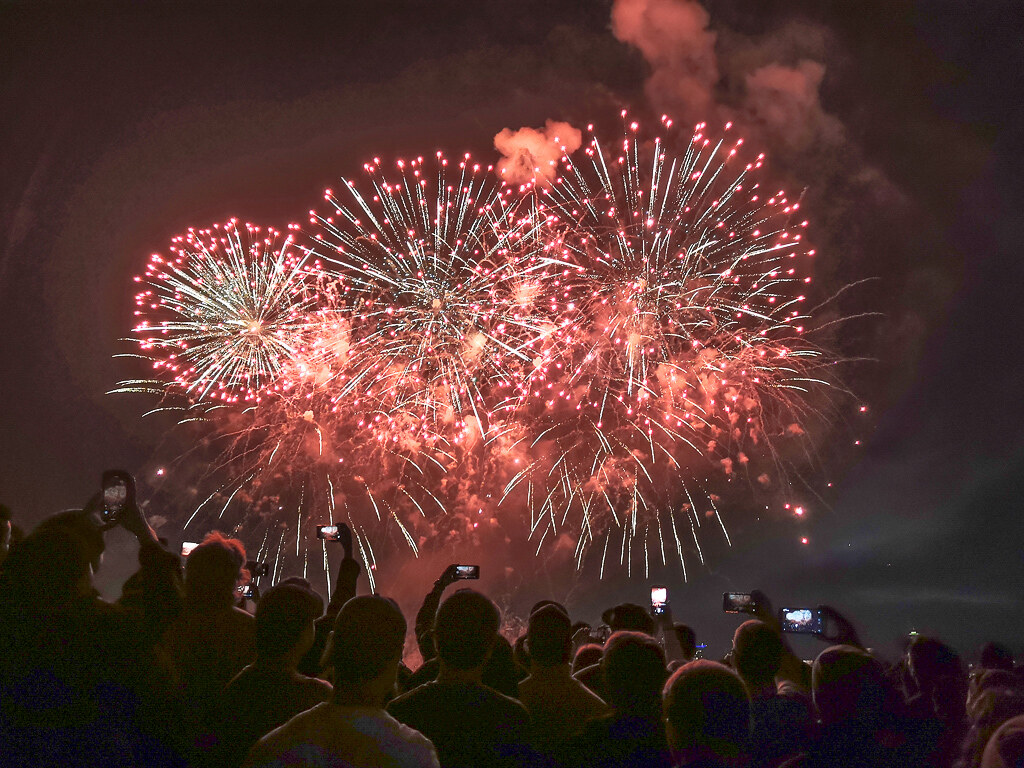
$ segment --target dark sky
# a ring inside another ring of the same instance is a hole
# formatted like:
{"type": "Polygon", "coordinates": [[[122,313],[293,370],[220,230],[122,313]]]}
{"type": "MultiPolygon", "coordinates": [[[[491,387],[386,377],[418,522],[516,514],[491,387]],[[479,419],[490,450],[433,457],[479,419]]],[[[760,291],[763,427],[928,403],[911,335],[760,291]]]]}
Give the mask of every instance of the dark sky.
{"type": "MultiPolygon", "coordinates": [[[[0,496],[24,526],[90,496],[106,466],[140,469],[160,456],[165,424],[140,421],[146,402],[103,394],[131,371],[113,357],[131,324],[132,275],[176,233],[232,216],[282,227],[313,205],[320,190],[370,157],[448,149],[496,159],[491,138],[504,127],[539,126],[548,118],[581,124],[604,120],[621,106],[655,116],[662,107],[644,86],[651,64],[610,32],[611,2],[263,2],[5,2],[0,7],[2,95],[0,306],[0,496]]],[[[854,295],[843,309],[880,311],[885,318],[847,330],[843,350],[877,360],[856,369],[851,383],[871,406],[874,428],[856,427],[864,445],[835,469],[832,503],[810,523],[811,546],[799,547],[790,526],[749,526],[730,551],[686,584],[668,577],[675,607],[718,642],[733,625],[717,612],[720,591],[761,586],[783,603],[833,603],[849,611],[874,643],[886,644],[911,627],[939,632],[967,649],[987,636],[1013,641],[1024,635],[1022,603],[1024,418],[1020,359],[1024,278],[1019,247],[1021,100],[1012,89],[1020,71],[1014,4],[888,1],[851,3],[706,1],[723,76],[715,99],[735,103],[736,73],[748,58],[812,56],[825,65],[819,108],[843,130],[839,144],[768,148],[778,174],[805,186],[828,283],[879,277],[854,295]]],[[[646,583],[619,578],[576,588],[580,612],[619,598],[644,602],[646,583]]],[[[114,534],[108,581],[127,572],[130,552],[114,534]]]]}

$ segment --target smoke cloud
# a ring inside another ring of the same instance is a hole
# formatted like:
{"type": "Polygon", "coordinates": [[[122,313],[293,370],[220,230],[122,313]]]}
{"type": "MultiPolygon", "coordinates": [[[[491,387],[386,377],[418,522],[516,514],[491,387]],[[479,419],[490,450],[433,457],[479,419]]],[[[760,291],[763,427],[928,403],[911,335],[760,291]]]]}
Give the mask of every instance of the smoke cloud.
{"type": "Polygon", "coordinates": [[[617,39],[640,50],[651,69],[645,88],[650,104],[690,124],[705,121],[712,125],[733,121],[775,150],[801,150],[816,142],[839,143],[844,140],[842,123],[824,111],[820,102],[820,87],[825,75],[825,65],[813,57],[823,49],[824,31],[804,24],[787,27],[759,41],[734,34],[719,35],[709,27],[710,18],[706,8],[693,0],[615,0],[611,14],[612,30],[617,39]]]}
{"type": "Polygon", "coordinates": [[[616,0],[611,11],[611,27],[616,38],[639,49],[653,70],[646,86],[648,98],[655,104],[669,103],[677,108],[675,114],[694,123],[706,118],[710,113],[713,102],[713,90],[720,77],[715,49],[716,34],[708,29],[709,15],[699,3],[688,0],[616,0]]]}
{"type": "Polygon", "coordinates": [[[567,123],[548,120],[543,129],[524,127],[516,131],[505,128],[494,137],[494,146],[503,155],[498,164],[499,173],[509,184],[524,184],[528,183],[549,184],[554,180],[559,160],[563,153],[572,153],[580,147],[582,140],[582,132],[567,123]]]}

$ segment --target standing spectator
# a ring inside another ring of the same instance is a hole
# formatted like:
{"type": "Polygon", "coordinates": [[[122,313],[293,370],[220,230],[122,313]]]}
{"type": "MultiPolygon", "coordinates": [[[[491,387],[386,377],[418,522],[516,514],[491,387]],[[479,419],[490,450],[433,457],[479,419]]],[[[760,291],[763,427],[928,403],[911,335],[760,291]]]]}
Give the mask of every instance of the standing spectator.
{"type": "Polygon", "coordinates": [[[227,538],[213,531],[193,550],[186,562],[185,575],[185,599],[182,611],[164,633],[161,643],[174,664],[179,676],[182,696],[189,704],[189,723],[185,726],[192,734],[196,747],[202,740],[204,750],[210,746],[207,734],[224,688],[255,656],[255,622],[252,616],[234,605],[237,585],[242,578],[245,550],[240,541],[227,538]]]}
{"type": "Polygon", "coordinates": [[[223,752],[227,766],[239,765],[255,742],[261,737],[299,713],[331,698],[332,688],[326,681],[301,675],[295,667],[314,642],[314,621],[320,616],[323,606],[322,599],[311,590],[298,583],[292,582],[273,587],[260,599],[255,612],[256,661],[243,669],[227,686],[222,704],[221,731],[224,737],[223,752]]]}
{"type": "Polygon", "coordinates": [[[142,613],[102,601],[92,583],[92,563],[97,549],[71,526],[45,521],[9,554],[0,576],[0,762],[11,766],[180,765],[165,725],[177,721],[172,706],[169,669],[161,663],[144,628],[142,613]]]}
{"type": "Polygon", "coordinates": [[[529,765],[528,740],[529,716],[521,703],[484,685],[482,679],[485,666],[497,639],[500,617],[497,607],[486,596],[465,588],[456,592],[439,606],[434,624],[434,634],[440,667],[437,680],[423,684],[391,702],[387,710],[399,720],[427,736],[436,746],[441,765],[447,768],[529,765]]]}
{"type": "Polygon", "coordinates": [[[966,714],[968,679],[959,656],[954,650],[937,639],[917,635],[911,642],[907,650],[908,669],[917,693],[908,700],[907,707],[911,717],[916,721],[916,734],[921,755],[926,755],[930,765],[947,766],[951,764],[969,730],[966,714]]]}
{"type": "Polygon", "coordinates": [[[664,708],[667,725],[667,737],[676,757],[676,765],[706,768],[725,768],[748,765],[746,752],[750,733],[750,699],[742,681],[733,671],[719,663],[701,660],[688,663],[675,672],[666,684],[664,691],[664,708]]]}
{"type": "Polygon", "coordinates": [[[604,701],[571,676],[569,662],[572,641],[570,620],[566,614],[555,605],[546,605],[530,616],[526,639],[530,662],[530,675],[519,684],[520,699],[530,714],[535,743],[544,754],[553,755],[559,753],[570,740],[578,735],[588,720],[609,714],[610,710],[604,701]]]}
{"type": "Polygon", "coordinates": [[[890,734],[882,728],[887,697],[882,666],[866,652],[858,648],[843,645],[829,647],[816,658],[812,670],[812,687],[813,701],[820,725],[820,733],[807,752],[785,763],[785,768],[909,768],[922,764],[912,756],[913,750],[899,752],[890,734]]]}
{"type": "Polygon", "coordinates": [[[344,604],[356,595],[358,578],[360,574],[360,566],[352,556],[352,537],[351,530],[345,523],[337,522],[339,541],[341,546],[343,557],[339,564],[335,582],[335,587],[323,616],[316,620],[314,642],[298,665],[298,671],[308,676],[315,676],[321,672],[321,664],[336,617],[344,604]]]}
{"type": "Polygon", "coordinates": [[[807,701],[795,694],[779,695],[776,683],[776,675],[780,670],[784,655],[788,652],[777,629],[760,620],[752,619],[741,624],[733,634],[732,663],[751,697],[752,734],[750,748],[755,764],[759,766],[775,766],[806,748],[811,732],[810,712],[807,701]]]}
{"type": "Polygon", "coordinates": [[[647,633],[620,631],[612,634],[605,645],[601,666],[608,703],[612,709],[612,714],[591,720],[570,747],[571,763],[580,767],[627,768],[638,766],[657,768],[671,766],[671,761],[661,709],[661,693],[666,677],[665,657],[661,646],[647,633]]]}
{"type": "MultiPolygon", "coordinates": [[[[638,632],[653,636],[657,628],[655,620],[645,609],[638,605],[629,603],[625,603],[606,610],[602,615],[602,621],[610,628],[611,632],[624,631],[638,632]]],[[[608,702],[607,693],[604,688],[604,675],[600,664],[596,663],[583,668],[574,673],[574,677],[589,688],[593,692],[604,700],[608,702]]]]}
{"type": "Polygon", "coordinates": [[[403,725],[383,710],[383,703],[395,688],[407,625],[394,601],[378,596],[363,596],[350,599],[337,614],[330,650],[335,681],[332,700],[318,705],[298,715],[257,742],[244,764],[250,768],[284,768],[288,766],[393,766],[405,768],[438,768],[437,757],[431,742],[421,734],[403,725]]]}

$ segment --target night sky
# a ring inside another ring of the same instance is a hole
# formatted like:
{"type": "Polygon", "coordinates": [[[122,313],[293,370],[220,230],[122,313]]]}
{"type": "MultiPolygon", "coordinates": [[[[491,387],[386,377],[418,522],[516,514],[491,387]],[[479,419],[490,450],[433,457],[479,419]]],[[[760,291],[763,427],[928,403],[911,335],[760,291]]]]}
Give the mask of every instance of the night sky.
{"type": "MultiPolygon", "coordinates": [[[[168,423],[140,418],[149,401],[104,393],[136,371],[115,355],[132,324],[133,277],[175,234],[234,216],[283,228],[316,203],[319,192],[372,157],[467,151],[496,162],[493,138],[502,128],[541,127],[547,119],[614,126],[621,107],[650,122],[666,110],[682,121],[731,116],[767,151],[772,175],[805,193],[824,288],[877,277],[848,292],[844,313],[877,312],[883,316],[847,325],[838,341],[846,355],[871,358],[851,371],[849,383],[869,408],[868,416],[835,433],[845,446],[827,473],[833,487],[806,527],[807,547],[789,522],[749,521],[734,543],[684,585],[679,572],[664,574],[676,614],[722,650],[735,621],[719,612],[721,591],[760,587],[784,604],[830,603],[848,612],[872,643],[887,650],[907,630],[935,631],[969,653],[981,640],[1024,638],[1024,508],[1024,397],[1022,389],[1021,118],[1016,4],[868,0],[858,3],[703,0],[707,23],[696,32],[664,30],[639,42],[611,25],[612,2],[273,2],[6,2],[0,5],[1,114],[0,229],[0,497],[23,527],[91,496],[107,466],[139,471],[162,460],[182,438],[167,434],[168,423]],[[789,73],[790,98],[756,100],[753,73],[789,73]]],[[[648,581],[618,577],[576,584],[569,606],[588,619],[618,600],[646,602],[648,581]]],[[[100,583],[108,593],[131,569],[132,551],[123,532],[113,532],[100,583]]],[[[383,573],[380,584],[413,611],[420,584],[396,585],[383,573]]],[[[646,0],[650,6],[686,9],[681,26],[703,17],[688,0],[646,0]]]]}

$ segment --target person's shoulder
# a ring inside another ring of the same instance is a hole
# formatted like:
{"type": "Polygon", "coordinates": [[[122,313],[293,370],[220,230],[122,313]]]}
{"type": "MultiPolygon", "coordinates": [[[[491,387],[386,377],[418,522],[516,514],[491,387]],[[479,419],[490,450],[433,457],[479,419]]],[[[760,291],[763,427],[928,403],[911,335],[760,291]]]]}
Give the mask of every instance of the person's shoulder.
{"type": "Polygon", "coordinates": [[[482,698],[489,700],[489,705],[496,709],[501,710],[505,715],[514,719],[520,719],[528,721],[529,717],[528,711],[521,701],[506,695],[485,685],[479,686],[484,689],[482,698]]]}
{"type": "Polygon", "coordinates": [[[316,727],[324,713],[324,705],[319,705],[302,712],[260,738],[252,748],[245,762],[245,766],[259,766],[271,764],[282,754],[301,741],[307,732],[320,730],[316,727]]]}
{"type": "Polygon", "coordinates": [[[416,765],[437,765],[437,760],[435,747],[428,737],[419,731],[401,722],[388,712],[384,711],[381,716],[402,743],[406,745],[417,755],[424,759],[416,761],[416,765]]]}
{"type": "Polygon", "coordinates": [[[254,616],[246,611],[235,606],[231,606],[229,613],[229,620],[240,625],[255,627],[255,620],[254,616]]]}
{"type": "Polygon", "coordinates": [[[592,691],[592,690],[580,681],[572,679],[572,688],[575,692],[576,700],[588,709],[604,714],[609,711],[609,707],[605,700],[592,691]]]}
{"type": "Polygon", "coordinates": [[[315,698],[321,701],[326,701],[330,699],[333,693],[333,686],[328,682],[319,678],[298,675],[297,683],[303,692],[312,698],[315,698]]]}
{"type": "Polygon", "coordinates": [[[438,685],[435,681],[431,681],[415,688],[397,697],[387,704],[385,709],[389,713],[403,712],[418,708],[426,703],[435,699],[438,685]]]}

